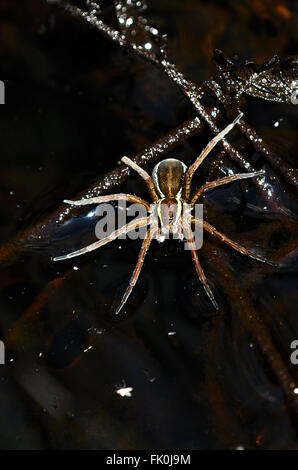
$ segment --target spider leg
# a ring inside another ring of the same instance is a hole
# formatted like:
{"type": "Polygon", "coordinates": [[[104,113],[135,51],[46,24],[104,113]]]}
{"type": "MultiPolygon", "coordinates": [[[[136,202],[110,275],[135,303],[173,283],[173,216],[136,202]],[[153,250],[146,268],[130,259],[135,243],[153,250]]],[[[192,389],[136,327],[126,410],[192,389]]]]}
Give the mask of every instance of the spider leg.
{"type": "Polygon", "coordinates": [[[161,234],[161,230],[159,227],[157,230],[157,234],[156,239],[159,243],[163,243],[165,240],[165,235],[163,235],[161,234]]]}
{"type": "Polygon", "coordinates": [[[186,236],[186,241],[189,248],[191,252],[192,259],[198,276],[203,286],[205,291],[213,305],[216,310],[220,309],[215,299],[212,291],[208,283],[203,270],[199,261],[193,238],[192,232],[190,230],[187,226],[184,226],[183,228],[186,236]]]}
{"type": "Polygon", "coordinates": [[[226,184],[230,183],[234,181],[249,178],[260,176],[264,174],[266,172],[263,170],[255,172],[235,174],[230,176],[229,176],[210,182],[207,183],[200,187],[195,193],[190,202],[191,206],[193,206],[198,198],[209,189],[217,187],[226,184]]]}
{"type": "Polygon", "coordinates": [[[178,226],[177,233],[178,239],[181,241],[185,240],[184,239],[183,228],[181,222],[178,226]]]}
{"type": "Polygon", "coordinates": [[[137,164],[127,157],[123,157],[121,160],[127,165],[131,168],[135,170],[144,180],[148,188],[150,194],[153,200],[154,201],[158,201],[159,199],[158,195],[157,195],[153,181],[149,174],[142,168],[137,164]]]}
{"type": "Polygon", "coordinates": [[[221,241],[244,255],[251,257],[251,258],[272,266],[278,267],[279,265],[259,255],[253,253],[237,243],[233,241],[219,231],[214,227],[207,222],[198,220],[199,219],[192,218],[192,222],[195,223],[203,224],[203,228],[212,235],[219,239],[221,241]]]}
{"type": "Polygon", "coordinates": [[[144,200],[134,195],[126,194],[119,193],[119,194],[108,195],[95,197],[91,198],[86,198],[79,200],[74,201],[72,200],[65,200],[62,202],[69,204],[77,206],[79,206],[91,204],[99,204],[105,202],[119,200],[126,200],[130,202],[135,203],[141,204],[145,206],[148,211],[150,209],[150,205],[144,200]]]}
{"type": "Polygon", "coordinates": [[[213,148],[226,134],[230,132],[233,127],[237,124],[243,115],[243,113],[240,113],[235,120],[224,129],[211,140],[203,150],[199,156],[195,161],[189,168],[186,174],[184,179],[183,190],[183,196],[185,200],[188,200],[190,193],[191,183],[194,172],[196,171],[203,161],[208,155],[213,148]]]}
{"type": "Polygon", "coordinates": [[[79,250],[60,256],[53,258],[54,261],[58,261],[67,259],[75,257],[94,250],[100,247],[109,243],[117,238],[121,235],[130,231],[138,227],[142,227],[149,224],[150,218],[148,217],[144,217],[133,220],[124,226],[118,229],[113,232],[107,237],[101,240],[99,240],[79,250]]]}
{"type": "Polygon", "coordinates": [[[137,263],[134,270],[130,280],[127,288],[122,298],[120,303],[115,312],[117,316],[126,302],[132,291],[137,281],[142,267],[144,262],[145,257],[155,233],[149,229],[147,232],[142,244],[138,257],[137,263]]]}

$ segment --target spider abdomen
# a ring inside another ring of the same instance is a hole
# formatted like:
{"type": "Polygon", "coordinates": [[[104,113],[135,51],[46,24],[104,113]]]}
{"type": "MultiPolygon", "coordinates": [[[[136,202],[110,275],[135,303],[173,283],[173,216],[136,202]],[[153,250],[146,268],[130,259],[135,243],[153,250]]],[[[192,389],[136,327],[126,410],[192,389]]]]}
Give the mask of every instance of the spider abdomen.
{"type": "Polygon", "coordinates": [[[175,159],[165,159],[158,163],[153,169],[152,176],[156,190],[161,197],[172,198],[179,197],[181,193],[181,187],[186,168],[185,164],[179,160],[175,159]]]}

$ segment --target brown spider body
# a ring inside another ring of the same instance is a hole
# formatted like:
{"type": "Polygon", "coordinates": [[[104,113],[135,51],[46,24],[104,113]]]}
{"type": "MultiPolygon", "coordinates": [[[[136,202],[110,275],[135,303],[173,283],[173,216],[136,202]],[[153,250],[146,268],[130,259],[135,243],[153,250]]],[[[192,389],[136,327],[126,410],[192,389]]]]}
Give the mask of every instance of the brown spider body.
{"type": "Polygon", "coordinates": [[[174,234],[181,232],[181,223],[180,225],[183,207],[183,203],[181,199],[182,187],[183,178],[187,169],[186,165],[182,162],[176,159],[165,159],[157,164],[154,168],[152,174],[152,178],[156,192],[161,197],[157,203],[157,214],[160,225],[159,229],[161,233],[158,241],[163,241],[163,237],[167,232],[174,234]]]}
{"type": "Polygon", "coordinates": [[[179,160],[171,158],[163,160],[157,164],[154,168],[152,173],[152,177],[156,190],[161,198],[178,198],[181,196],[182,188],[182,182],[187,168],[185,164],[179,160]]]}
{"type": "Polygon", "coordinates": [[[191,188],[192,178],[194,173],[219,140],[225,136],[242,117],[242,112],[233,122],[211,140],[195,161],[188,169],[183,162],[176,159],[166,159],[158,163],[153,169],[152,177],[142,168],[127,157],[122,158],[123,162],[139,173],[146,183],[153,202],[153,208],[145,200],[130,194],[116,194],[75,201],[63,201],[70,204],[79,206],[94,203],[98,204],[109,201],[121,199],[143,205],[147,211],[153,213],[154,217],[143,217],[133,220],[122,227],[114,231],[111,235],[75,252],[54,258],[55,261],[71,258],[94,250],[114,240],[123,234],[142,227],[149,226],[142,244],[137,262],[128,287],[116,311],[119,313],[129,296],[139,276],[148,249],[154,237],[161,242],[165,240],[166,234],[177,234],[180,240],[185,240],[190,251],[197,274],[204,288],[214,307],[219,309],[199,262],[191,226],[198,226],[235,250],[252,258],[274,266],[275,264],[264,258],[249,251],[245,248],[231,240],[207,222],[193,217],[191,213],[198,198],[208,190],[238,180],[263,175],[264,171],[231,175],[212,182],[207,183],[191,194],[191,188]]]}
{"type": "Polygon", "coordinates": [[[179,222],[181,218],[182,210],[182,203],[180,199],[176,198],[165,198],[158,201],[157,206],[157,214],[160,225],[159,229],[162,235],[168,232],[174,234],[176,234],[179,228],[179,222]]]}

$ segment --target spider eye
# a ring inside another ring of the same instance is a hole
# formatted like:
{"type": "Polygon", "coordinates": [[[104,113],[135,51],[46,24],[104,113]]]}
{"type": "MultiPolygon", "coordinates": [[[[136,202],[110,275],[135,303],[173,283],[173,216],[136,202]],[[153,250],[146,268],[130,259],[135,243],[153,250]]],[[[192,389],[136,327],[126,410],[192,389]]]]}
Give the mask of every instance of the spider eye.
{"type": "Polygon", "coordinates": [[[180,193],[184,175],[187,168],[185,164],[179,160],[175,159],[165,159],[157,164],[154,168],[152,173],[152,177],[157,191],[161,197],[175,197],[180,193]]]}

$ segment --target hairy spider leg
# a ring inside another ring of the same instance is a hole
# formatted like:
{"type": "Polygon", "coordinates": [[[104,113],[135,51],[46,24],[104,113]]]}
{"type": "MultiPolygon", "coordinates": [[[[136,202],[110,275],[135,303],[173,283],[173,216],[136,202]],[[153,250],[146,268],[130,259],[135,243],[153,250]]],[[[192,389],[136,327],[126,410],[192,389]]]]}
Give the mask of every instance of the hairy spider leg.
{"type": "Polygon", "coordinates": [[[75,201],[71,200],[65,200],[62,202],[69,204],[77,206],[79,206],[91,204],[99,204],[105,202],[120,200],[126,200],[133,203],[136,203],[144,205],[149,212],[150,206],[146,201],[139,197],[134,195],[120,193],[118,194],[108,195],[95,197],[91,198],[86,198],[79,200],[75,201]]]}
{"type": "Polygon", "coordinates": [[[248,256],[255,260],[259,261],[272,266],[278,267],[279,265],[259,255],[253,253],[237,243],[233,241],[219,231],[214,227],[207,222],[192,218],[192,222],[198,224],[202,225],[203,222],[203,228],[209,233],[217,238],[221,241],[244,255],[248,256]]]}
{"type": "Polygon", "coordinates": [[[118,229],[113,232],[107,237],[103,239],[93,243],[79,250],[69,253],[65,255],[53,258],[54,261],[58,261],[72,258],[94,250],[102,246],[107,244],[116,239],[121,235],[130,231],[138,227],[142,227],[148,225],[150,221],[150,217],[144,217],[133,220],[124,226],[118,229]]]}
{"type": "Polygon", "coordinates": [[[115,312],[116,316],[120,312],[130,295],[138,279],[141,269],[143,265],[146,254],[149,248],[153,238],[156,232],[149,229],[147,232],[142,244],[138,257],[137,263],[134,270],[130,280],[127,288],[122,298],[120,303],[115,312]]]}
{"type": "Polygon", "coordinates": [[[191,252],[192,259],[198,276],[203,286],[205,291],[212,303],[215,309],[218,311],[219,307],[215,299],[212,291],[208,283],[203,270],[199,261],[197,253],[195,246],[193,235],[191,231],[188,226],[184,226],[183,229],[186,237],[186,241],[189,248],[191,252]]]}
{"type": "Polygon", "coordinates": [[[192,165],[188,169],[184,179],[183,190],[183,196],[186,201],[190,200],[189,199],[191,188],[191,183],[194,172],[196,171],[203,161],[208,155],[213,148],[226,134],[230,132],[233,128],[239,121],[243,115],[242,111],[234,121],[225,128],[211,140],[203,150],[199,156],[192,165]]]}
{"type": "Polygon", "coordinates": [[[127,157],[123,157],[121,160],[128,166],[136,171],[144,180],[148,188],[150,194],[153,201],[156,202],[160,199],[159,198],[156,192],[153,180],[147,172],[137,164],[127,157]]]}
{"type": "Polygon", "coordinates": [[[236,174],[229,176],[210,182],[207,183],[201,186],[195,193],[191,199],[190,203],[192,207],[193,206],[199,197],[208,190],[212,188],[215,188],[222,185],[230,183],[234,181],[249,178],[260,176],[265,174],[265,170],[260,170],[260,171],[249,173],[244,173],[236,174]]]}

